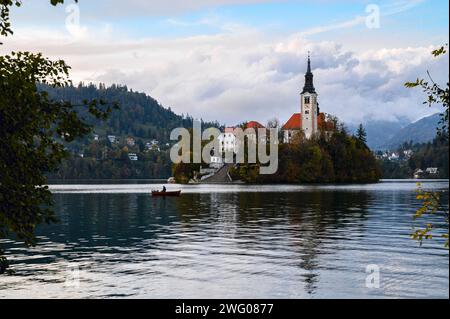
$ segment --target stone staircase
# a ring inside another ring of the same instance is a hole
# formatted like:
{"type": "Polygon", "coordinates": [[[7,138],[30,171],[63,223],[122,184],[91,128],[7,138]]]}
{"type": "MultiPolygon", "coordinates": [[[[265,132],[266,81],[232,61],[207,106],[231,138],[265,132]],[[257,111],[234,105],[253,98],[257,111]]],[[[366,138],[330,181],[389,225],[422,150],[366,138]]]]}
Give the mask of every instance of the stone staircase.
{"type": "Polygon", "coordinates": [[[205,184],[211,183],[211,184],[215,183],[219,184],[230,183],[232,182],[232,180],[228,174],[230,170],[234,165],[235,164],[231,163],[229,164],[224,164],[224,166],[217,171],[214,175],[203,180],[202,181],[201,183],[207,183],[205,184]]]}

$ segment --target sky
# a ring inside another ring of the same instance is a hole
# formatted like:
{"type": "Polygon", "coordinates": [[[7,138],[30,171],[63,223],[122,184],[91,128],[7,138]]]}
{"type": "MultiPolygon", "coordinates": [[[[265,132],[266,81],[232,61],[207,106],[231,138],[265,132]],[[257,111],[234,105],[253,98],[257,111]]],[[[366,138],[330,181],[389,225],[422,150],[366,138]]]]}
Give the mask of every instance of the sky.
{"type": "Polygon", "coordinates": [[[80,0],[78,6],[69,0],[57,7],[51,6],[48,0],[25,0],[22,7],[13,10],[11,16],[14,35],[2,40],[1,53],[21,50],[40,52],[53,59],[63,59],[72,67],[71,76],[74,83],[86,82],[127,85],[131,89],[149,94],[163,105],[178,113],[231,125],[251,120],[257,120],[264,124],[274,117],[285,123],[292,114],[299,111],[299,95],[303,86],[307,55],[310,50],[315,83],[321,110],[334,115],[349,124],[378,120],[397,121],[400,117],[413,121],[439,111],[439,107],[429,108],[421,103],[426,99],[420,90],[406,89],[403,84],[419,77],[426,77],[428,69],[436,82],[445,84],[448,80],[448,57],[432,58],[431,51],[449,41],[448,1],[438,0],[345,1],[202,0],[195,1],[175,0],[80,0]]]}

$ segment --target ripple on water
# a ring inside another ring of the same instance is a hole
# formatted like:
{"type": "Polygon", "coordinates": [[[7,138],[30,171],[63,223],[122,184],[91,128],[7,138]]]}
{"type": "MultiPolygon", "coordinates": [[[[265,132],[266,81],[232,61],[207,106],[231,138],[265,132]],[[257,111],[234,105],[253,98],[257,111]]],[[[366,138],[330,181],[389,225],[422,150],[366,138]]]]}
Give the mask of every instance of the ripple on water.
{"type": "MultiPolygon", "coordinates": [[[[442,239],[430,242],[421,247],[409,238],[414,223],[411,216],[418,204],[414,197],[415,181],[401,182],[397,181],[366,185],[270,186],[244,185],[172,186],[184,189],[181,198],[155,199],[147,195],[149,189],[157,188],[157,184],[109,185],[55,185],[50,187],[55,194],[56,210],[60,218],[59,224],[39,228],[39,246],[27,250],[20,244],[10,240],[1,240],[1,244],[7,248],[17,274],[0,280],[0,297],[126,298],[130,297],[169,298],[397,298],[431,297],[448,298],[448,251],[442,248],[442,239]],[[380,266],[380,289],[366,289],[366,267],[371,264],[380,266]],[[67,281],[74,268],[78,270],[79,286],[71,286],[67,281]]],[[[426,188],[444,190],[448,197],[448,184],[436,181],[423,183],[426,188]]],[[[430,221],[439,223],[438,216],[433,216],[430,221]]]]}

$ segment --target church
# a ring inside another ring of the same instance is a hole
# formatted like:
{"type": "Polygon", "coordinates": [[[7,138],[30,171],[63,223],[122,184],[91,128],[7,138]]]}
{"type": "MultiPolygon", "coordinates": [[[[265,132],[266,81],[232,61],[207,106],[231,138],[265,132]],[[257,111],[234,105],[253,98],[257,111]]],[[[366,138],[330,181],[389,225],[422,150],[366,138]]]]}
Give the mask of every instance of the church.
{"type": "Polygon", "coordinates": [[[305,83],[302,91],[300,95],[300,113],[294,113],[288,121],[282,126],[283,138],[283,143],[290,143],[295,135],[302,131],[308,140],[322,130],[328,135],[333,131],[335,125],[331,121],[327,121],[325,114],[320,112],[319,104],[317,99],[318,95],[315,89],[313,81],[313,74],[311,70],[311,59],[308,53],[307,70],[305,76],[305,83]]]}
{"type": "MultiPolygon", "coordinates": [[[[318,95],[314,87],[313,74],[311,70],[311,59],[308,53],[307,68],[305,76],[305,83],[300,95],[300,113],[294,113],[288,121],[281,127],[283,143],[291,143],[296,135],[303,132],[306,139],[310,139],[320,132],[325,134],[329,137],[335,129],[335,123],[327,118],[326,114],[320,112],[318,100],[318,95]]],[[[238,145],[236,136],[234,131],[236,127],[226,127],[224,132],[218,136],[219,144],[219,153],[230,152],[237,152],[238,145]]],[[[245,129],[250,128],[256,131],[264,126],[256,121],[245,122],[245,129]]],[[[256,142],[256,135],[249,136],[256,142]]]]}

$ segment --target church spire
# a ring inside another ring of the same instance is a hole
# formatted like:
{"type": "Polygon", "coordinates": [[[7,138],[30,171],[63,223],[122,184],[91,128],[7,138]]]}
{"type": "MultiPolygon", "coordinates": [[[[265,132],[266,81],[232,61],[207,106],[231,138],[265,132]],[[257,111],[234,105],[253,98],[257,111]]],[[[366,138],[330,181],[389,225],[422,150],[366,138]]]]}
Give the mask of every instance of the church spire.
{"type": "Polygon", "coordinates": [[[307,69],[307,73],[311,73],[311,65],[310,61],[311,63],[310,58],[310,51],[308,51],[308,58],[307,69]]]}
{"type": "Polygon", "coordinates": [[[305,78],[305,84],[303,89],[302,94],[307,93],[316,93],[315,90],[313,83],[313,75],[311,69],[311,64],[310,55],[310,51],[309,53],[308,51],[307,73],[306,71],[305,78]]]}

